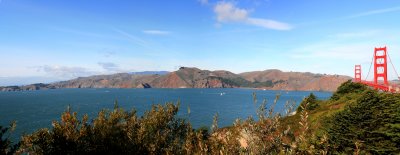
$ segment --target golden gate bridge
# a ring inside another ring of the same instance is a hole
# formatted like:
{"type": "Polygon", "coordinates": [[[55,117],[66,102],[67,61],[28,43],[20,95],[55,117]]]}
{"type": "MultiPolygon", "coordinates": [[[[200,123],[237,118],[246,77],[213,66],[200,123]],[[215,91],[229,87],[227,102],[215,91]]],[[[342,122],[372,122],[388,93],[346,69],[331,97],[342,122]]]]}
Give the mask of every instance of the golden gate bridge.
{"type": "Polygon", "coordinates": [[[374,88],[375,89],[387,92],[400,92],[400,87],[397,85],[388,81],[388,66],[387,68],[388,62],[388,57],[389,59],[391,64],[398,79],[399,77],[389,55],[387,52],[387,48],[386,47],[382,47],[380,48],[375,48],[374,51],[373,59],[371,63],[370,68],[366,77],[363,81],[361,75],[361,65],[355,65],[354,73],[354,82],[356,82],[364,84],[374,88]],[[368,76],[370,72],[372,66],[372,62],[373,62],[373,66],[374,74],[373,81],[367,81],[368,76]]]}

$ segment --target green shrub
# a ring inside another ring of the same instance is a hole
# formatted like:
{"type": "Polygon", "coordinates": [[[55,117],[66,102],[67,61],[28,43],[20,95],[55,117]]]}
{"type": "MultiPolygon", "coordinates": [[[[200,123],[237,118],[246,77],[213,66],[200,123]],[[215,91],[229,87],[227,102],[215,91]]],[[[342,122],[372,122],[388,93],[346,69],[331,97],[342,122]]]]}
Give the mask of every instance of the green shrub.
{"type": "Polygon", "coordinates": [[[159,105],[153,105],[151,110],[145,112],[144,116],[138,117],[135,111],[127,112],[120,108],[116,107],[113,111],[106,110],[102,110],[94,120],[89,124],[87,114],[80,121],[77,117],[76,112],[71,112],[69,108],[62,114],[60,122],[56,121],[53,122],[53,128],[49,129],[41,129],[30,135],[23,137],[22,143],[24,151],[40,154],[139,154],[181,154],[184,150],[183,145],[185,142],[186,134],[189,132],[190,124],[181,119],[175,117],[178,111],[178,106],[168,102],[165,106],[159,105]]]}
{"type": "Polygon", "coordinates": [[[360,93],[368,89],[369,88],[365,85],[360,83],[353,83],[350,79],[339,86],[336,92],[334,92],[331,98],[331,100],[337,100],[342,96],[345,94],[352,93],[360,93]]]}
{"type": "Polygon", "coordinates": [[[313,110],[317,108],[319,106],[318,101],[316,97],[313,93],[309,93],[311,94],[308,97],[304,98],[304,99],[300,104],[300,105],[297,109],[297,111],[298,113],[302,111],[303,109],[304,108],[309,111],[313,110]]]}
{"type": "Polygon", "coordinates": [[[328,118],[324,125],[324,129],[329,137],[329,142],[331,147],[331,151],[336,151],[349,154],[359,151],[364,154],[366,153],[377,154],[400,154],[400,148],[400,96],[397,94],[379,93],[373,90],[369,90],[362,93],[361,96],[354,105],[348,105],[343,111],[339,112],[328,118]]]}
{"type": "Polygon", "coordinates": [[[14,122],[10,124],[9,127],[6,127],[0,126],[0,154],[4,154],[5,155],[10,154],[14,154],[17,150],[19,146],[19,143],[15,144],[13,144],[13,143],[10,139],[11,132],[15,129],[16,125],[16,123],[14,122]]]}

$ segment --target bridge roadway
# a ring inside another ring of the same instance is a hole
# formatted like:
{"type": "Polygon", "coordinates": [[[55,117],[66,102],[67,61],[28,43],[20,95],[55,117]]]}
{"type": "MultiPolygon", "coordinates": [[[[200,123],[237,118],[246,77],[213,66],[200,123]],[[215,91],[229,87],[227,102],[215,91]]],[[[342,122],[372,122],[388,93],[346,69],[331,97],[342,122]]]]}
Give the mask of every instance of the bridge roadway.
{"type": "Polygon", "coordinates": [[[367,81],[363,80],[362,81],[358,81],[358,82],[374,88],[375,89],[382,90],[382,91],[395,93],[400,92],[400,88],[396,85],[392,85],[388,84],[390,85],[380,84],[375,84],[375,83],[371,81],[367,81]]]}

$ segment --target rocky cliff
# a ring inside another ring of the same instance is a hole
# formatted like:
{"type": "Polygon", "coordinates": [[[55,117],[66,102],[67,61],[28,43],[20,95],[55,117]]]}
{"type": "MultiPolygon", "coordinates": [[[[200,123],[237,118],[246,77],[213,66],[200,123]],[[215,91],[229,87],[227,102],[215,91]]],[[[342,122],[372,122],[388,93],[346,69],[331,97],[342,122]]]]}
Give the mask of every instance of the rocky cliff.
{"type": "Polygon", "coordinates": [[[311,73],[291,72],[283,72],[279,70],[272,70],[249,72],[239,74],[235,74],[231,72],[222,70],[216,71],[202,70],[197,68],[181,67],[179,70],[162,75],[158,74],[153,74],[149,75],[145,74],[135,74],[123,73],[108,75],[99,75],[87,77],[82,77],[71,80],[53,83],[51,84],[38,84],[23,86],[0,87],[0,91],[36,90],[42,89],[63,88],[234,88],[238,87],[255,88],[277,90],[303,90],[326,91],[334,91],[342,83],[350,79],[348,76],[316,74],[311,73]]]}

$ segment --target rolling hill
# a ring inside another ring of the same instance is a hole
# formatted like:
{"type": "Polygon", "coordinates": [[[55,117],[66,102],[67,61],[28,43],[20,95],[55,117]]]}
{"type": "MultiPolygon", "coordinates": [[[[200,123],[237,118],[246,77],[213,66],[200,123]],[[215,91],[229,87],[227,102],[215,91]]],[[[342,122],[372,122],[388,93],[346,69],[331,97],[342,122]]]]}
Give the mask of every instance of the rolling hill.
{"type": "Polygon", "coordinates": [[[296,72],[283,72],[279,70],[270,70],[249,72],[238,74],[223,70],[212,71],[189,67],[181,67],[179,70],[162,74],[141,74],[121,73],[109,75],[98,75],[86,77],[80,77],[75,79],[47,84],[36,84],[24,86],[16,86],[0,87],[0,91],[36,90],[42,89],[65,88],[239,88],[254,88],[276,90],[295,90],[334,91],[342,83],[350,79],[348,76],[319,74],[296,72]]]}

